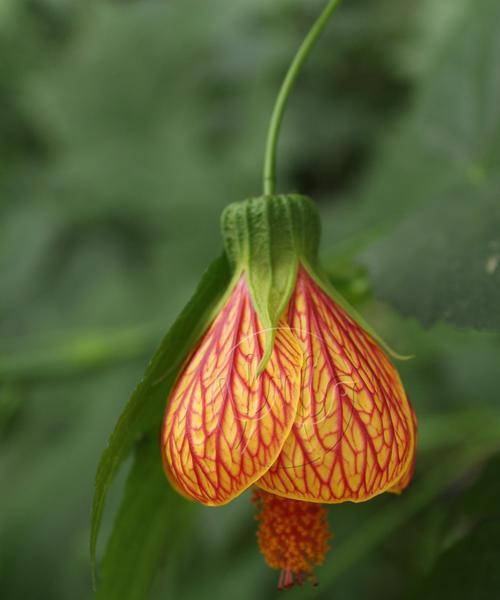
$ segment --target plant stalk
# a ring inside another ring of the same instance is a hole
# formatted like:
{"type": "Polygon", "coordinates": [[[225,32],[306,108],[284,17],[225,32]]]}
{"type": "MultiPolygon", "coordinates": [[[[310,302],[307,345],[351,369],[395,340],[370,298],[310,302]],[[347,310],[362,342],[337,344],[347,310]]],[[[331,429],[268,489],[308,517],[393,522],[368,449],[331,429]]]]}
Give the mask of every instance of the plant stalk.
{"type": "Polygon", "coordinates": [[[341,0],[330,0],[313,25],[304,39],[287,71],[276,100],[269,125],[265,149],[263,176],[263,189],[264,195],[271,195],[275,193],[276,185],[276,158],[277,144],[284,112],[291,92],[305,62],[310,53],[341,0]]]}

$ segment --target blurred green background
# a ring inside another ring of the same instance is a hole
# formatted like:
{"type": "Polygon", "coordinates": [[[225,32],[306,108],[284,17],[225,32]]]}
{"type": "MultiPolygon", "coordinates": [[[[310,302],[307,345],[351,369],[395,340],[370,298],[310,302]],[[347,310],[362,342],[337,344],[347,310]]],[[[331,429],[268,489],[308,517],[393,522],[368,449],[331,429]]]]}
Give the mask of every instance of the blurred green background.
{"type": "MultiPolygon", "coordinates": [[[[127,1],[1,0],[0,11],[0,598],[7,600],[77,600],[91,597],[88,545],[94,478],[98,460],[116,421],[155,347],[190,295],[209,261],[220,252],[219,213],[227,203],[259,194],[264,138],[273,100],[289,60],[323,3],[316,0],[132,0],[127,1]]],[[[323,216],[322,254],[332,279],[395,349],[416,356],[399,367],[420,421],[419,455],[414,483],[401,497],[380,497],[366,504],[331,507],[329,513],[335,537],[326,563],[316,572],[321,586],[287,592],[291,598],[496,598],[500,587],[500,397],[500,4],[495,0],[345,0],[313,54],[292,97],[279,149],[278,190],[307,193],[317,201],[323,216]]],[[[275,598],[276,575],[266,567],[255,543],[255,524],[248,494],[220,509],[196,508],[167,492],[168,536],[141,548],[132,534],[117,548],[105,549],[130,466],[127,461],[111,491],[99,543],[99,558],[108,553],[97,596],[107,600],[153,598],[275,598]]],[[[138,528],[149,516],[148,502],[131,509],[138,528]]]]}

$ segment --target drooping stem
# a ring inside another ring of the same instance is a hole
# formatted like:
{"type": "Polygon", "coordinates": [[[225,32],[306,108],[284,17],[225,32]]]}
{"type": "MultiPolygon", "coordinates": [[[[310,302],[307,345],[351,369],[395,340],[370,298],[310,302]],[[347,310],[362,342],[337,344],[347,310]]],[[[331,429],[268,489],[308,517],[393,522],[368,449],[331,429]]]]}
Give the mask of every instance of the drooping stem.
{"type": "Polygon", "coordinates": [[[292,89],[305,61],[341,0],[330,0],[309,31],[298,50],[287,72],[276,100],[270,122],[266,141],[263,176],[263,187],[264,195],[270,195],[275,193],[276,181],[276,153],[278,138],[285,108],[292,89]]]}

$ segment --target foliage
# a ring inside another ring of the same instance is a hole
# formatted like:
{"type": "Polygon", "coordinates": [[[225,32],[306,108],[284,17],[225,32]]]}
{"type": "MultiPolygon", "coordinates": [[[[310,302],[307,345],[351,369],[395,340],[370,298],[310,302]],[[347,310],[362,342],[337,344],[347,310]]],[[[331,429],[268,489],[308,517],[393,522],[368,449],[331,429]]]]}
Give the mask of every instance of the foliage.
{"type": "Polygon", "coordinates": [[[367,181],[367,201],[373,209],[392,218],[399,213],[405,216],[374,245],[366,249],[365,262],[374,281],[377,294],[390,301],[404,314],[413,315],[428,324],[442,319],[459,325],[494,330],[500,329],[500,306],[497,298],[500,281],[500,107],[500,81],[496,66],[500,58],[497,25],[500,19],[500,4],[486,0],[479,6],[471,5],[465,23],[454,33],[438,63],[422,83],[415,105],[404,126],[396,133],[372,177],[367,181]]]}
{"type": "MultiPolygon", "coordinates": [[[[220,253],[219,214],[228,203],[260,194],[260,173],[265,130],[276,90],[290,57],[323,2],[253,0],[88,2],[84,5],[70,0],[5,0],[0,6],[0,269],[2,273],[0,365],[0,594],[3,598],[84,599],[91,594],[88,542],[95,469],[110,434],[151,354],[192,293],[209,261],[220,253]]],[[[496,581],[498,510],[500,415],[498,394],[500,247],[498,198],[500,153],[498,60],[500,12],[496,0],[419,0],[415,2],[345,0],[331,27],[316,48],[292,98],[279,151],[278,190],[304,193],[318,201],[323,218],[322,256],[334,282],[393,347],[417,357],[399,366],[420,420],[420,449],[415,482],[402,497],[383,497],[359,506],[343,505],[329,510],[335,537],[329,560],[318,573],[321,587],[292,591],[289,596],[393,598],[431,596],[439,586],[458,599],[492,595],[496,581]]],[[[131,421],[118,455],[112,440],[104,459],[108,498],[98,547],[98,599],[183,597],[274,597],[275,579],[256,550],[252,510],[246,495],[223,509],[207,509],[188,504],[168,487],[155,460],[154,422],[161,412],[166,387],[155,392],[150,419],[131,421]]],[[[224,275],[206,280],[197,299],[161,346],[173,374],[196,331],[199,305],[208,310],[224,275]]]]}
{"type": "Polygon", "coordinates": [[[193,506],[182,499],[170,487],[166,486],[163,470],[157,458],[158,454],[157,440],[152,436],[138,444],[134,465],[128,478],[121,507],[116,519],[113,531],[108,543],[102,566],[102,585],[99,586],[96,597],[108,600],[127,598],[140,600],[147,596],[153,577],[165,558],[174,553],[182,543],[182,538],[189,530],[193,506]]]}
{"type": "MultiPolygon", "coordinates": [[[[116,425],[107,447],[102,456],[97,473],[92,517],[91,546],[92,568],[95,572],[95,554],[97,538],[107,493],[112,482],[121,464],[128,456],[136,443],[146,436],[156,442],[158,425],[164,414],[165,395],[171,387],[179,370],[190,348],[195,344],[225,291],[230,279],[228,263],[224,256],[212,263],[205,274],[195,294],[164,338],[116,425]]],[[[125,507],[122,513],[129,517],[126,504],[128,496],[135,493],[134,482],[139,481],[143,475],[141,465],[137,463],[144,460],[145,452],[139,452],[135,469],[139,473],[133,472],[129,490],[125,497],[125,507]]],[[[154,510],[149,510],[140,518],[141,524],[147,534],[149,528],[153,528],[157,516],[154,510]],[[152,519],[150,526],[147,519],[152,519]]],[[[143,494],[152,493],[150,486],[146,485],[143,494]]],[[[159,486],[155,476],[153,482],[154,489],[159,486]]],[[[139,548],[136,558],[139,559],[141,553],[139,548]]],[[[151,449],[146,456],[151,456],[151,449]]],[[[115,549],[111,545],[111,553],[115,549]]],[[[120,555],[116,560],[120,562],[120,555]]]]}

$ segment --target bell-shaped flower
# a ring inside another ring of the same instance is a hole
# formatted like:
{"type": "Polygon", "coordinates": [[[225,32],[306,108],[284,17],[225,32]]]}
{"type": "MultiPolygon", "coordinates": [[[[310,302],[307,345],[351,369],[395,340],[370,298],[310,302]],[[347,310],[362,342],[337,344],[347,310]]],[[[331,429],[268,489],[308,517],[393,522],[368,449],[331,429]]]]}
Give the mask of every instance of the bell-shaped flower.
{"type": "Polygon", "coordinates": [[[383,344],[334,290],[318,264],[319,220],[313,203],[303,196],[268,196],[230,205],[223,214],[222,228],[226,252],[233,270],[233,280],[198,342],[186,359],[168,399],[161,440],[164,469],[172,485],[186,497],[209,506],[226,504],[251,486],[255,486],[254,498],[260,510],[258,540],[269,566],[282,570],[279,587],[287,587],[312,577],[312,567],[321,563],[328,548],[329,535],[324,504],[364,501],[384,492],[399,492],[409,484],[414,468],[416,440],[416,419],[398,374],[383,344]]]}

